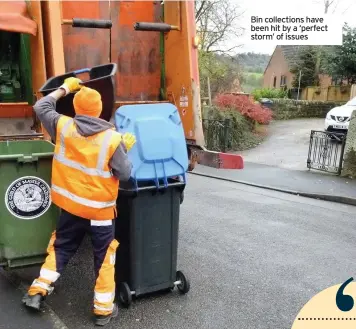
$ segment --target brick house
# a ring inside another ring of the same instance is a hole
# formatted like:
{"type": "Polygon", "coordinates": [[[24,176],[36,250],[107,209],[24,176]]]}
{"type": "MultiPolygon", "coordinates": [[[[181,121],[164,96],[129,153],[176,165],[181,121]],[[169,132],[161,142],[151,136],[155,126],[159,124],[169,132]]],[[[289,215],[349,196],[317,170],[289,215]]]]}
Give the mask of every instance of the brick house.
{"type": "MultiPolygon", "coordinates": [[[[302,48],[304,46],[296,46],[284,45],[282,46],[277,46],[274,51],[266,68],[264,72],[263,85],[264,88],[276,88],[287,87],[287,89],[292,88],[292,83],[295,75],[291,73],[290,70],[295,63],[298,58],[298,53],[302,48]]],[[[332,82],[330,76],[320,75],[320,87],[325,87],[330,86],[332,82]]]]}

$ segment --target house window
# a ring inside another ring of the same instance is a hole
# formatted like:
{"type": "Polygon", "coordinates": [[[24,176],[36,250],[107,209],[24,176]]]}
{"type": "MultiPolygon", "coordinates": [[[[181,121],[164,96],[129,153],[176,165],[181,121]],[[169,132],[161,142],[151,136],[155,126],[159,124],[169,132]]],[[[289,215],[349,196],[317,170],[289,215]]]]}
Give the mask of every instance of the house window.
{"type": "Polygon", "coordinates": [[[280,85],[281,87],[286,85],[287,83],[287,77],[283,75],[281,76],[280,85]]]}
{"type": "Polygon", "coordinates": [[[274,78],[273,85],[274,89],[276,87],[277,77],[276,76],[274,78]]]}

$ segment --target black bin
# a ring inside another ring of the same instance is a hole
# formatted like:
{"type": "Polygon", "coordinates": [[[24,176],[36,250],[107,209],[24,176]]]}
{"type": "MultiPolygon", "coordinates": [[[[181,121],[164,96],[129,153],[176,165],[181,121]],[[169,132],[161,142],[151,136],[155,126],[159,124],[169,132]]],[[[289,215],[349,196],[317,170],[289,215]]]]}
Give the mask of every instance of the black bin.
{"type": "MultiPolygon", "coordinates": [[[[71,77],[79,77],[79,75],[85,73],[89,74],[90,79],[86,81],[83,81],[83,85],[95,89],[100,93],[102,98],[103,108],[100,118],[110,122],[115,102],[115,76],[117,69],[117,64],[112,63],[93,67],[92,69],[87,68],[74,71],[58,76],[53,77],[46,81],[39,91],[45,96],[57,89],[63,84],[65,79],[71,77]]],[[[74,92],[64,97],[57,101],[56,110],[58,113],[72,117],[76,116],[73,105],[74,92]]]]}
{"type": "Polygon", "coordinates": [[[179,223],[181,197],[186,183],[169,178],[167,187],[158,190],[156,185],[150,182],[142,182],[135,186],[132,182],[126,183],[120,183],[120,187],[117,204],[118,208],[118,216],[115,222],[116,239],[120,242],[116,257],[116,268],[115,273],[118,296],[122,305],[127,307],[131,304],[132,296],[138,296],[155,292],[172,289],[176,286],[183,295],[190,290],[190,283],[181,271],[177,271],[177,258],[179,223]]]}

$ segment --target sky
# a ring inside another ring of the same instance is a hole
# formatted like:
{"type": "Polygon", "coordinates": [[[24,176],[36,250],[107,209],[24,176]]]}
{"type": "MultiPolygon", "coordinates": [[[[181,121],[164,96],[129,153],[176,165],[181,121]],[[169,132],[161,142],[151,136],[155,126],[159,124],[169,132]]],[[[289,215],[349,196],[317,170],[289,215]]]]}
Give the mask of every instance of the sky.
{"type": "MultiPolygon", "coordinates": [[[[237,22],[237,25],[247,28],[250,24],[250,17],[262,13],[268,13],[268,15],[275,15],[281,17],[292,15],[294,16],[297,11],[301,14],[306,15],[322,15],[324,12],[324,0],[229,0],[233,2],[238,1],[241,11],[244,11],[243,17],[237,22]]],[[[356,22],[355,18],[356,10],[356,0],[335,0],[329,11],[329,15],[337,15],[341,20],[347,22],[351,27],[356,27],[356,22]],[[335,9],[335,4],[337,5],[335,9]]],[[[235,51],[238,53],[245,52],[249,52],[272,54],[277,44],[273,42],[274,43],[245,43],[235,51]]],[[[230,40],[229,44],[241,44],[241,39],[230,40]]]]}

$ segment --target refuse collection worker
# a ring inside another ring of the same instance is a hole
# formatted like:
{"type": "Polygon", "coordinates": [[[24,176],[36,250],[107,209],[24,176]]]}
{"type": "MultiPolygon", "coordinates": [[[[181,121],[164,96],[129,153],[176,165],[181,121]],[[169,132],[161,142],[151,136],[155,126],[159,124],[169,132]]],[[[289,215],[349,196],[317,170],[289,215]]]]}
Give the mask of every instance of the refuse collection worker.
{"type": "Polygon", "coordinates": [[[115,254],[119,243],[114,237],[114,230],[113,221],[116,217],[116,202],[118,194],[119,180],[129,180],[132,166],[126,154],[136,142],[135,136],[127,133],[122,135],[114,129],[112,124],[99,118],[102,110],[101,95],[95,90],[82,86],[80,80],[74,77],[66,79],[61,87],[38,101],[34,106],[34,110],[42,124],[55,142],[55,148],[52,169],[52,179],[51,194],[52,202],[60,208],[61,212],[56,229],[52,234],[47,250],[48,255],[40,271],[39,277],[34,280],[23,300],[26,306],[39,310],[42,302],[54,289],[53,284],[57,280],[70,259],[74,255],[81,243],[86,232],[90,234],[94,252],[94,262],[96,281],[94,291],[94,306],[95,324],[104,325],[109,322],[111,318],[117,316],[118,308],[114,301],[115,295],[115,254]],[[75,112],[74,118],[58,114],[56,110],[56,101],[74,91],[78,91],[75,95],[73,101],[75,112]]]}

